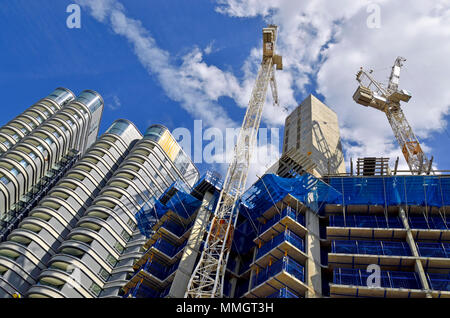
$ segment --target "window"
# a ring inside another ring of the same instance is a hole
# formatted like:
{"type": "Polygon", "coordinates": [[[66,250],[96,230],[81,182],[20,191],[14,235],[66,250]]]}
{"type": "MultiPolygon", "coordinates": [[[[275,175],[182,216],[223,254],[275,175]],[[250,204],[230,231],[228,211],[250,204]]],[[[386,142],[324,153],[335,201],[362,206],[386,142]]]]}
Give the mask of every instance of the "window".
{"type": "Polygon", "coordinates": [[[135,221],[134,223],[133,219],[129,218],[127,222],[128,227],[132,230],[134,230],[136,226],[135,221]]]}
{"type": "Polygon", "coordinates": [[[19,173],[19,171],[15,168],[13,168],[9,171],[15,176],[17,176],[19,173]]]}
{"type": "Polygon", "coordinates": [[[106,259],[107,262],[113,267],[117,264],[117,260],[110,254],[109,253],[106,259]]]}
{"type": "Polygon", "coordinates": [[[114,246],[114,247],[116,250],[117,251],[120,253],[122,253],[124,251],[124,247],[118,242],[117,241],[115,245],[114,246]]]}
{"type": "Polygon", "coordinates": [[[92,284],[89,289],[95,296],[98,296],[100,294],[101,290],[102,290],[100,286],[95,283],[92,283],[92,284]]]}
{"type": "Polygon", "coordinates": [[[6,147],[11,147],[12,144],[7,140],[4,140],[3,143],[6,147]]]}
{"type": "Polygon", "coordinates": [[[2,175],[0,175],[0,182],[1,182],[5,185],[9,184],[10,182],[10,181],[6,176],[2,175]]]}
{"type": "Polygon", "coordinates": [[[54,143],[52,139],[51,141],[51,139],[47,137],[45,140],[46,143],[50,145],[52,145],[54,143]]]}
{"type": "Polygon", "coordinates": [[[105,281],[108,279],[109,275],[109,273],[103,268],[101,268],[99,272],[100,277],[105,281]]]}
{"type": "Polygon", "coordinates": [[[129,240],[131,236],[124,230],[123,230],[121,234],[121,236],[126,240],[124,241],[128,241],[129,240]]]}

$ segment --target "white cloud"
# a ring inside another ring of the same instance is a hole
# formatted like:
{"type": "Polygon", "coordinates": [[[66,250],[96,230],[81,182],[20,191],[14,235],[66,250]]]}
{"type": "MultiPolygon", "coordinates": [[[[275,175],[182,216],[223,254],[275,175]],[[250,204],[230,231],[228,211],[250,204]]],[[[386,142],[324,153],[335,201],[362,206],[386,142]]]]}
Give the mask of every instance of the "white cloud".
{"type": "Polygon", "coordinates": [[[183,108],[191,114],[194,119],[202,119],[207,125],[222,128],[236,126],[227,113],[218,103],[218,99],[223,96],[227,96],[233,98],[239,94],[241,89],[238,81],[231,73],[223,71],[214,66],[206,64],[203,60],[202,52],[197,48],[194,49],[184,57],[180,66],[175,63],[168,52],[160,48],[147,30],[143,27],[141,22],[126,16],[124,7],[117,0],[76,0],[81,5],[89,9],[93,17],[102,22],[109,24],[114,32],[128,40],[133,47],[134,51],[140,62],[150,74],[155,75],[168,97],[180,103],[183,108]]]}
{"type": "Polygon", "coordinates": [[[113,111],[119,109],[121,106],[121,102],[118,96],[117,95],[113,95],[111,96],[106,96],[105,100],[106,99],[110,99],[105,102],[107,107],[113,111]],[[108,98],[109,97],[111,98],[108,98]]]}
{"type": "MultiPolygon", "coordinates": [[[[224,97],[232,98],[240,108],[247,107],[260,63],[262,48],[255,48],[243,65],[244,77],[239,80],[232,73],[224,71],[213,65],[208,65],[203,59],[203,54],[209,54],[213,51],[214,40],[203,51],[198,48],[193,49],[183,57],[181,63],[176,64],[168,52],[158,47],[156,42],[140,21],[128,17],[122,4],[116,0],[75,0],[79,4],[88,9],[94,18],[109,25],[115,33],[122,36],[130,42],[138,59],[150,74],[155,75],[168,97],[176,101],[196,119],[202,119],[206,126],[212,126],[222,129],[240,127],[240,123],[232,121],[225,110],[218,103],[219,98],[224,97]]],[[[256,147],[255,153],[259,159],[252,166],[249,178],[250,183],[255,181],[255,172],[262,174],[273,161],[274,156],[279,156],[278,149],[273,149],[268,153],[265,147],[256,147]]],[[[278,125],[283,124],[286,114],[270,105],[271,100],[270,96],[262,118],[267,124],[278,125]]],[[[280,86],[279,94],[284,106],[295,106],[294,90],[287,86],[280,86]]],[[[279,73],[279,81],[293,81],[289,73],[279,73]]],[[[219,168],[223,173],[227,166],[222,164],[219,168]]],[[[228,157],[232,154],[227,152],[228,157]]]]}
{"type": "MultiPolygon", "coordinates": [[[[398,55],[404,56],[408,59],[402,72],[399,86],[412,92],[413,97],[409,103],[403,105],[404,112],[418,137],[423,139],[446,125],[442,116],[449,112],[450,100],[449,80],[450,65],[447,61],[450,54],[449,29],[450,15],[450,0],[433,1],[421,0],[406,3],[392,0],[376,1],[351,0],[335,1],[324,0],[308,1],[274,0],[218,0],[217,11],[235,17],[246,17],[263,16],[267,21],[280,26],[278,50],[284,57],[285,74],[291,74],[278,82],[279,89],[293,89],[305,93],[305,85],[309,83],[309,78],[316,78],[318,91],[326,97],[325,102],[337,112],[340,119],[341,132],[348,157],[379,156],[401,157],[401,167],[406,168],[401,152],[395,141],[392,131],[384,114],[375,110],[358,105],[353,101],[352,96],[357,86],[354,75],[361,65],[373,69],[378,80],[386,82],[391,66],[398,55]],[[371,29],[367,27],[367,19],[371,13],[367,11],[369,3],[379,4],[381,9],[381,29],[371,29]]],[[[433,151],[424,144],[423,148],[428,151],[430,157],[433,151]]]]}

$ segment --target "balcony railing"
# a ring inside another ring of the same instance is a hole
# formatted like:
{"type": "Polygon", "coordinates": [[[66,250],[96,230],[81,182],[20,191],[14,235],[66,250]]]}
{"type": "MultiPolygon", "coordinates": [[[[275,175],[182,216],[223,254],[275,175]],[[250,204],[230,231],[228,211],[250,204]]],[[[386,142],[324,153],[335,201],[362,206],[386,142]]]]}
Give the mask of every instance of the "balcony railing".
{"type": "Polygon", "coordinates": [[[256,257],[256,259],[258,259],[269,252],[274,248],[276,247],[285,241],[290,243],[302,251],[304,251],[304,243],[303,239],[299,237],[287,229],[286,231],[273,238],[271,241],[267,242],[259,248],[256,257]]]}
{"type": "Polygon", "coordinates": [[[174,234],[179,237],[183,235],[186,231],[188,229],[184,227],[169,220],[166,220],[161,226],[174,234]]]}
{"type": "MultiPolygon", "coordinates": [[[[421,289],[421,284],[418,275],[414,272],[381,271],[380,287],[391,288],[420,289],[421,289]]],[[[356,269],[350,269],[338,268],[333,270],[333,283],[340,285],[363,286],[369,287],[367,281],[372,272],[368,272],[364,270],[356,269]]],[[[372,278],[370,281],[372,282],[372,278]]]]}
{"type": "Polygon", "coordinates": [[[174,256],[181,250],[186,246],[187,241],[185,242],[180,246],[176,246],[161,238],[160,238],[149,248],[154,248],[164,253],[170,257],[174,256]]]}
{"type": "Polygon", "coordinates": [[[294,261],[288,257],[284,257],[271,265],[262,270],[258,273],[254,275],[252,283],[252,288],[253,288],[263,283],[268,280],[272,277],[284,271],[285,272],[290,274],[295,277],[301,281],[304,281],[304,267],[294,261]]]}
{"type": "Polygon", "coordinates": [[[411,250],[406,242],[397,242],[375,241],[332,241],[332,253],[355,254],[383,255],[392,256],[411,256],[411,250]]]}
{"type": "Polygon", "coordinates": [[[435,290],[446,291],[450,291],[450,274],[449,274],[428,273],[427,272],[428,279],[431,289],[435,290]]]}
{"type": "Polygon", "coordinates": [[[288,207],[268,221],[264,224],[260,224],[259,229],[259,234],[263,233],[272,226],[278,222],[285,217],[289,217],[301,224],[304,225],[304,216],[300,213],[296,212],[296,211],[289,207],[288,207]]]}
{"type": "Polygon", "coordinates": [[[178,269],[179,262],[169,267],[164,266],[153,260],[149,260],[143,265],[142,265],[136,273],[137,273],[141,270],[143,270],[149,273],[158,278],[162,281],[164,280],[174,272],[178,269]]]}
{"type": "Polygon", "coordinates": [[[37,206],[41,199],[45,197],[50,190],[54,186],[63,178],[67,171],[71,169],[79,159],[80,154],[75,150],[71,150],[66,157],[62,160],[42,178],[40,182],[35,186],[32,189],[23,199],[16,204],[13,210],[9,211],[0,218],[0,242],[6,239],[6,238],[19,224],[30,213],[33,208],[37,206]]]}
{"type": "Polygon", "coordinates": [[[331,227],[346,227],[369,228],[404,228],[403,224],[398,216],[390,217],[386,218],[385,216],[376,216],[354,215],[346,215],[345,217],[342,215],[331,215],[329,219],[331,227]]]}
{"type": "Polygon", "coordinates": [[[427,220],[424,216],[411,216],[408,218],[410,226],[413,229],[433,229],[446,230],[450,229],[450,219],[448,219],[444,220],[441,216],[429,216],[427,220]]]}
{"type": "Polygon", "coordinates": [[[129,290],[124,296],[124,298],[159,298],[160,294],[160,292],[139,283],[134,287],[129,290]]]}
{"type": "Polygon", "coordinates": [[[429,243],[417,242],[418,251],[420,256],[425,257],[447,258],[450,258],[450,243],[429,243]]]}
{"type": "Polygon", "coordinates": [[[299,298],[299,296],[298,296],[292,292],[286,287],[281,289],[267,297],[268,298],[299,298]]]}

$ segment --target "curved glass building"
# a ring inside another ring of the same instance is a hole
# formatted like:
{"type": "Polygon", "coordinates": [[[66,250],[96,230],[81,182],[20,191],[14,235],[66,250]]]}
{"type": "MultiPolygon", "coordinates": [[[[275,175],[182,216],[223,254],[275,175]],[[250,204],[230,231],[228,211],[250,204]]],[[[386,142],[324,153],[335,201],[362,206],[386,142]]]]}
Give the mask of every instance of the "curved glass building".
{"type": "Polygon", "coordinates": [[[10,235],[6,241],[0,244],[0,297],[7,297],[17,293],[24,294],[33,286],[29,293],[36,297],[42,296],[53,297],[74,296],[89,297],[89,292],[70,284],[66,286],[64,282],[69,280],[73,271],[80,273],[81,282],[87,280],[90,275],[97,274],[103,268],[102,264],[95,264],[94,259],[82,258],[82,251],[89,250],[90,241],[86,239],[86,231],[91,231],[94,223],[90,222],[78,222],[111,177],[113,172],[125,157],[130,147],[136,140],[141,138],[139,131],[131,124],[123,130],[121,122],[115,122],[111,127],[84,155],[56,186],[39,203],[10,235]],[[111,133],[118,130],[122,131],[119,133],[111,133]],[[70,230],[78,227],[78,231],[70,230]]]}
{"type": "Polygon", "coordinates": [[[34,298],[74,298],[121,297],[124,285],[133,273],[133,264],[143,256],[143,246],[147,239],[138,229],[135,214],[143,208],[150,208],[169,187],[179,180],[192,187],[199,177],[199,172],[166,127],[152,124],[142,135],[132,122],[122,119],[115,120],[101,137],[97,138],[98,131],[104,105],[103,99],[96,91],[84,90],[77,97],[67,89],[59,88],[0,129],[0,298],[12,297],[16,294],[34,298]]]}
{"type": "Polygon", "coordinates": [[[0,155],[4,153],[11,148],[23,138],[29,134],[33,130],[43,123],[68,103],[75,99],[75,95],[69,90],[65,88],[57,88],[48,96],[42,99],[2,127],[0,129],[0,155]]]}
{"type": "Polygon", "coordinates": [[[29,127],[25,129],[26,121],[23,125],[24,133],[16,138],[14,134],[9,139],[8,147],[4,147],[5,152],[0,155],[0,215],[14,209],[16,204],[22,199],[26,200],[27,195],[37,183],[71,151],[75,150],[82,154],[97,138],[99,124],[103,109],[103,101],[98,93],[91,91],[82,92],[79,98],[73,100],[73,95],[70,91],[63,89],[58,89],[48,97],[42,100],[11,122],[2,128],[5,141],[7,133],[13,131],[12,127],[17,126],[25,119],[29,119],[29,127]],[[15,139],[16,143],[11,142],[15,139]]]}

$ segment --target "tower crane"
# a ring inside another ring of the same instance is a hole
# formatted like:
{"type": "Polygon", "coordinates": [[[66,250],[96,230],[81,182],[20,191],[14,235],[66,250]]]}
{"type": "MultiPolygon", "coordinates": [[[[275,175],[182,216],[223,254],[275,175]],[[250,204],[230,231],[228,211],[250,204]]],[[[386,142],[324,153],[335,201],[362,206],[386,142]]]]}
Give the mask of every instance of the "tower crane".
{"type": "Polygon", "coordinates": [[[400,101],[409,102],[411,95],[407,90],[399,90],[399,81],[401,68],[406,59],[398,56],[392,68],[387,88],[373,78],[372,71],[367,71],[361,68],[356,75],[356,79],[360,84],[353,96],[353,98],[357,103],[367,107],[372,107],[385,113],[411,172],[419,175],[426,171],[430,171],[432,162],[428,160],[426,156],[422,150],[419,142],[405,116],[400,106],[400,101]]]}
{"type": "Polygon", "coordinates": [[[194,298],[219,298],[223,297],[224,278],[228,259],[231,248],[234,231],[238,217],[239,209],[236,203],[244,191],[249,168],[250,158],[254,151],[257,134],[260,124],[263,108],[267,93],[268,85],[270,84],[275,105],[278,105],[277,85],[275,79],[275,65],[277,70],[282,70],[282,57],[275,54],[277,35],[277,26],[271,25],[263,29],[263,56],[262,61],[243,122],[237,140],[232,161],[229,166],[208,233],[200,259],[189,281],[185,297],[194,298]]]}

